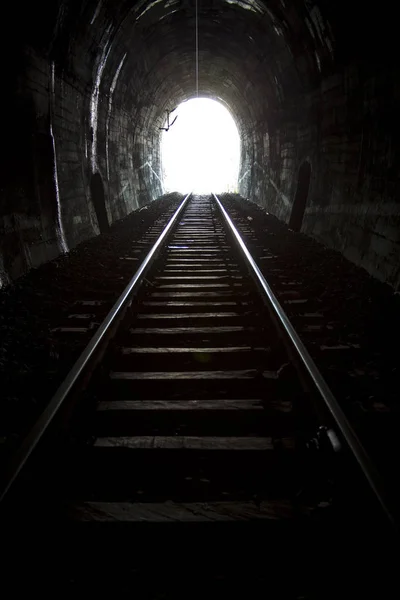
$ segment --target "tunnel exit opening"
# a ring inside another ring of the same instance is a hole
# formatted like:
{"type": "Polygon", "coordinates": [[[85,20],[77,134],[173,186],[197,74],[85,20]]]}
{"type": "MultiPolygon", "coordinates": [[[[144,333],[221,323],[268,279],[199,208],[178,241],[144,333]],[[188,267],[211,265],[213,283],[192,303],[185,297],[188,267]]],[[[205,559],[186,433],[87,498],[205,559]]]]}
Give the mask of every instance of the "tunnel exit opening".
{"type": "Polygon", "coordinates": [[[308,197],[311,174],[311,166],[308,161],[304,161],[300,167],[298,175],[298,180],[289,223],[289,227],[294,231],[300,231],[302,224],[308,197]]]}
{"type": "Polygon", "coordinates": [[[161,141],[161,150],[164,186],[166,191],[177,191],[183,193],[193,191],[197,193],[222,192],[232,192],[237,191],[240,154],[240,137],[236,124],[229,111],[219,102],[204,98],[195,98],[181,104],[167,116],[161,141]]]}

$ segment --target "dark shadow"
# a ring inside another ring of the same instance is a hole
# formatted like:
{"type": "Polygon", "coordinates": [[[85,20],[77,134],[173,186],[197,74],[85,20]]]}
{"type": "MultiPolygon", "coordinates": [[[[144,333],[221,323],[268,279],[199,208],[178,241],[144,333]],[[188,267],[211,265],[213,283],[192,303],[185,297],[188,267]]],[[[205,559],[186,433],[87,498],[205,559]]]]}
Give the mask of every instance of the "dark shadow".
{"type": "Polygon", "coordinates": [[[308,196],[311,173],[311,166],[309,162],[305,160],[302,164],[299,170],[297,186],[288,227],[295,231],[300,231],[306,206],[308,196]]]}
{"type": "Polygon", "coordinates": [[[97,218],[100,231],[100,233],[106,233],[109,229],[109,225],[107,213],[106,209],[104,187],[102,179],[99,173],[95,173],[92,177],[90,183],[91,195],[97,218]]]}

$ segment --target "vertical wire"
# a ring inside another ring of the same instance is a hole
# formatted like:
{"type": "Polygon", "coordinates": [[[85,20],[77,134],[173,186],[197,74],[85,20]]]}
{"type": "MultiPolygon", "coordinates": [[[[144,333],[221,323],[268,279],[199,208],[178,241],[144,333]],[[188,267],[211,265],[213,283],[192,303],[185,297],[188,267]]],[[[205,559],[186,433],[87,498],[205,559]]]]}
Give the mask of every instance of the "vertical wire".
{"type": "Polygon", "coordinates": [[[198,0],[196,0],[195,5],[196,18],[195,25],[196,48],[196,94],[198,98],[199,92],[199,57],[198,36],[198,0]]]}

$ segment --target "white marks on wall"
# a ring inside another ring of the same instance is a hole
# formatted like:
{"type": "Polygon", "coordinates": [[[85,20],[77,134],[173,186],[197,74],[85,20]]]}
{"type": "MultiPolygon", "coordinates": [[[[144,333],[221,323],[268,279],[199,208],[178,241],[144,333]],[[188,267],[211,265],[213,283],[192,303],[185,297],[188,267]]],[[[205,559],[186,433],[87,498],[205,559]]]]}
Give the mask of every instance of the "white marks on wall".
{"type": "Polygon", "coordinates": [[[165,0],[155,0],[146,5],[145,2],[142,3],[140,7],[138,7],[138,10],[140,10],[141,6],[144,5],[145,7],[143,11],[138,15],[137,20],[140,20],[145,14],[156,6],[164,1],[165,0]]]}
{"type": "Polygon", "coordinates": [[[92,18],[90,22],[90,25],[93,25],[99,14],[102,6],[103,4],[103,0],[99,0],[92,18]]]}
{"type": "Polygon", "coordinates": [[[292,204],[289,199],[276,184],[265,169],[255,160],[251,167],[245,171],[239,180],[239,185],[245,179],[252,170],[252,168],[257,168],[262,171],[264,176],[268,179],[269,183],[274,189],[282,201],[284,206],[288,207],[292,204]]]}
{"type": "MultiPolygon", "coordinates": [[[[91,152],[91,163],[92,173],[98,172],[97,151],[97,139],[98,117],[98,112],[100,88],[102,77],[109,53],[111,49],[111,44],[107,41],[104,46],[97,64],[90,104],[90,122],[92,139],[91,144],[92,145],[91,152]]],[[[106,31],[106,38],[109,34],[112,26],[109,26],[106,31]]]]}
{"type": "Polygon", "coordinates": [[[278,187],[269,175],[267,175],[268,178],[270,183],[275,190],[278,195],[282,200],[285,206],[287,207],[291,205],[291,203],[289,199],[278,187]]]}
{"type": "Polygon", "coordinates": [[[167,2],[165,4],[165,8],[169,8],[174,6],[178,6],[180,4],[180,0],[167,0],[167,2]]]}
{"type": "MultiPolygon", "coordinates": [[[[334,58],[333,35],[330,25],[324,18],[320,10],[312,0],[306,0],[306,7],[310,18],[305,17],[305,22],[310,33],[310,34],[314,40],[318,39],[321,45],[326,47],[332,59],[334,58]]],[[[321,72],[321,61],[317,51],[315,54],[318,68],[321,72]]]]}
{"type": "Polygon", "coordinates": [[[57,214],[57,223],[56,227],[57,239],[60,250],[64,253],[68,252],[65,234],[62,219],[62,214],[60,197],[58,177],[57,157],[56,146],[53,129],[53,118],[55,106],[55,65],[52,61],[50,69],[50,88],[51,92],[50,101],[50,135],[52,140],[53,156],[53,176],[56,196],[57,214]]]}
{"type": "Polygon", "coordinates": [[[153,174],[160,182],[163,194],[165,193],[163,181],[162,180],[152,167],[152,165],[148,160],[147,162],[140,166],[139,169],[140,170],[144,169],[145,167],[149,167],[149,168],[153,174]]]}
{"type": "Polygon", "coordinates": [[[318,69],[321,73],[322,70],[321,61],[319,55],[317,51],[315,51],[315,56],[318,69]]]}
{"type": "Polygon", "coordinates": [[[122,188],[120,192],[117,194],[116,199],[118,199],[124,196],[125,193],[128,188],[129,186],[130,188],[131,183],[129,180],[122,188]]]}
{"type": "Polygon", "coordinates": [[[262,14],[266,11],[262,4],[256,0],[225,0],[226,3],[239,6],[240,8],[251,11],[257,13],[262,14]]]}
{"type": "Polygon", "coordinates": [[[251,168],[250,168],[246,170],[238,180],[238,181],[239,186],[242,182],[247,176],[251,171],[251,168]]]}
{"type": "Polygon", "coordinates": [[[107,180],[109,180],[110,173],[109,166],[109,131],[111,115],[112,109],[113,97],[121,70],[127,55],[127,53],[125,53],[120,62],[118,67],[116,71],[110,87],[108,109],[106,123],[106,162],[107,176],[107,180]]]}

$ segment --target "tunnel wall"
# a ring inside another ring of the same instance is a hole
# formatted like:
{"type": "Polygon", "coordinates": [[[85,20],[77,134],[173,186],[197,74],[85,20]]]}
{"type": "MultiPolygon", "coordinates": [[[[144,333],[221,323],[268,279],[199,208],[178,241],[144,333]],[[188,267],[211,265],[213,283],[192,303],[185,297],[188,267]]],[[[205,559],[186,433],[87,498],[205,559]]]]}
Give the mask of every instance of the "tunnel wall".
{"type": "MultiPolygon", "coordinates": [[[[7,5],[4,23],[18,23],[11,41],[1,40],[3,55],[11,58],[4,62],[3,75],[8,87],[1,99],[4,118],[3,146],[6,150],[1,166],[0,207],[0,286],[99,232],[99,214],[104,228],[162,193],[159,134],[166,111],[194,95],[194,2],[190,0],[147,1],[115,0],[55,0],[50,9],[38,0],[21,11],[16,3],[7,5]],[[102,191],[94,205],[92,195],[94,189],[102,191]]],[[[391,32],[384,12],[363,5],[361,29],[359,9],[344,0],[237,0],[203,0],[200,9],[200,94],[222,100],[234,116],[243,142],[239,191],[284,221],[289,222],[300,166],[307,160],[311,166],[311,183],[301,230],[336,249],[380,279],[399,287],[399,216],[398,203],[399,141],[396,110],[399,98],[399,82],[395,54],[389,52],[387,44],[397,36],[394,19],[391,32]]]]}
{"type": "MultiPolygon", "coordinates": [[[[109,16],[104,16],[104,27],[85,29],[84,22],[73,47],[62,48],[64,37],[60,36],[61,46],[41,48],[35,39],[31,45],[25,39],[15,39],[15,47],[7,50],[15,56],[8,73],[9,87],[2,101],[2,112],[7,115],[3,131],[3,146],[7,149],[1,164],[2,183],[0,191],[0,288],[29,270],[73,248],[79,243],[101,232],[92,196],[94,175],[100,178],[104,193],[105,208],[109,225],[162,194],[158,130],[137,118],[134,92],[117,88],[127,88],[126,83],[119,80],[125,54],[123,46],[106,62],[104,48],[109,48],[103,34],[111,40],[109,16]],[[117,100],[125,97],[124,103],[117,100]]],[[[144,70],[136,85],[143,85],[144,70]]]]}
{"type": "Polygon", "coordinates": [[[372,72],[370,66],[351,65],[341,72],[323,80],[318,90],[297,101],[297,110],[289,110],[277,121],[275,131],[265,128],[264,136],[259,135],[250,140],[248,155],[255,147],[253,161],[248,157],[240,192],[288,223],[295,195],[299,169],[303,161],[308,160],[312,165],[311,185],[302,227],[303,232],[311,235],[330,247],[339,250],[350,260],[363,267],[374,276],[398,288],[400,283],[399,260],[400,225],[399,178],[400,162],[397,147],[399,136],[398,120],[395,116],[400,94],[400,80],[398,74],[389,69],[372,72]]]}

